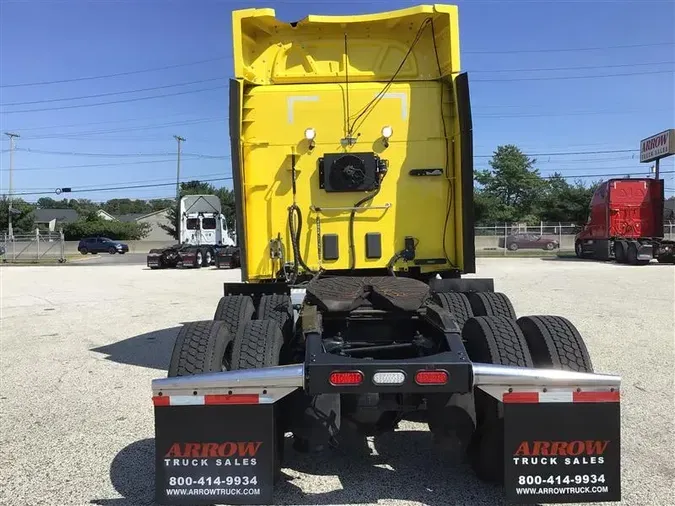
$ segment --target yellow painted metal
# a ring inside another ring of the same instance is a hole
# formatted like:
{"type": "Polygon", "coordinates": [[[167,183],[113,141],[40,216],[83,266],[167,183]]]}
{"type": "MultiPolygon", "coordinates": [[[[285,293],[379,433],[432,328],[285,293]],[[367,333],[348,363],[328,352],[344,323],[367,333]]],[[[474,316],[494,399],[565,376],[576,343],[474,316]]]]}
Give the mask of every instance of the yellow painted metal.
{"type": "MultiPolygon", "coordinates": [[[[355,269],[384,268],[392,256],[403,248],[405,236],[413,236],[417,242],[417,259],[447,258],[452,265],[462,270],[462,206],[459,125],[454,80],[460,71],[458,9],[451,5],[424,5],[390,12],[349,16],[311,16],[293,25],[276,19],[274,9],[246,9],[233,12],[234,76],[243,84],[240,135],[240,165],[232,169],[239,172],[243,187],[244,238],[249,282],[274,276],[281,265],[270,258],[269,241],[281,236],[286,260],[293,260],[288,223],[288,208],[293,202],[291,161],[294,154],[296,162],[296,202],[302,213],[300,254],[311,269],[349,269],[348,210],[316,210],[316,208],[352,208],[366,193],[327,193],[319,187],[318,159],[325,153],[354,152],[375,152],[390,163],[379,194],[356,213],[354,223],[355,269]],[[339,260],[324,261],[319,253],[319,233],[339,235],[339,260]],[[380,232],[382,239],[382,258],[369,260],[365,255],[365,233],[380,232]],[[441,169],[441,177],[414,177],[409,174],[410,169],[441,169]],[[303,132],[308,128],[316,129],[315,147],[311,150],[303,132]],[[391,85],[386,86],[403,61],[418,33],[420,37],[391,85]],[[386,148],[381,132],[384,126],[391,126],[394,132],[386,148]],[[360,112],[378,97],[373,108],[357,119],[360,112]],[[351,134],[357,141],[351,146],[341,140],[351,134]]],[[[449,268],[447,264],[423,266],[424,273],[449,268]]],[[[406,262],[398,261],[396,269],[406,269],[406,262]]]]}

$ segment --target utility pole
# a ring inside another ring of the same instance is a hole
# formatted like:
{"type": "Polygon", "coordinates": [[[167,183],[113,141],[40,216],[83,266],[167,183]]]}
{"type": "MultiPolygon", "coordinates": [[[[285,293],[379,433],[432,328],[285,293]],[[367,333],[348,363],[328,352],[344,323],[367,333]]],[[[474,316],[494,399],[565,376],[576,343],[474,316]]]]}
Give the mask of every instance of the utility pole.
{"type": "Polygon", "coordinates": [[[20,137],[19,134],[14,133],[10,132],[4,132],[9,137],[10,141],[10,157],[9,180],[9,191],[8,214],[8,232],[10,240],[13,240],[13,230],[12,219],[13,209],[12,204],[13,182],[14,138],[20,137]]]}
{"type": "Polygon", "coordinates": [[[181,143],[186,139],[180,136],[174,135],[174,137],[177,141],[177,168],[176,191],[176,202],[178,203],[180,196],[180,175],[181,153],[181,143]]]}

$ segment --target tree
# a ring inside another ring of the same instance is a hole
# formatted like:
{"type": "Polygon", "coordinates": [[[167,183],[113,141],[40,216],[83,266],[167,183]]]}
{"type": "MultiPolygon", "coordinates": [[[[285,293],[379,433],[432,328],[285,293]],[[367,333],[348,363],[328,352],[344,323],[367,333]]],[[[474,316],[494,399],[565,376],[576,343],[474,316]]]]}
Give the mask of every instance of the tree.
{"type": "Polygon", "coordinates": [[[70,202],[66,199],[56,200],[50,197],[42,197],[37,200],[37,207],[41,209],[66,209],[71,208],[70,202]]]}
{"type": "MultiPolygon", "coordinates": [[[[34,217],[33,212],[35,207],[21,199],[12,198],[12,226],[14,234],[27,234],[34,232],[34,217]]],[[[8,231],[9,225],[9,200],[7,196],[0,197],[0,231],[8,231]]]]}
{"type": "Polygon", "coordinates": [[[539,197],[538,206],[540,210],[540,217],[541,221],[562,222],[573,222],[580,225],[586,222],[588,217],[589,205],[598,183],[593,183],[588,187],[580,180],[576,181],[573,185],[568,183],[561,174],[555,173],[546,183],[539,197]]]}
{"type": "Polygon", "coordinates": [[[129,222],[122,222],[111,220],[102,219],[90,213],[73,223],[69,223],[64,225],[63,229],[66,240],[79,240],[84,237],[97,236],[101,236],[119,240],[140,240],[147,236],[150,231],[151,225],[147,223],[129,222]]]}
{"type": "Polygon", "coordinates": [[[516,146],[512,145],[498,146],[489,163],[492,168],[476,172],[475,179],[480,186],[477,191],[479,206],[477,210],[484,214],[484,218],[499,222],[508,221],[527,220],[532,213],[536,211],[537,195],[544,186],[544,182],[535,166],[536,160],[528,157],[516,146]]]}

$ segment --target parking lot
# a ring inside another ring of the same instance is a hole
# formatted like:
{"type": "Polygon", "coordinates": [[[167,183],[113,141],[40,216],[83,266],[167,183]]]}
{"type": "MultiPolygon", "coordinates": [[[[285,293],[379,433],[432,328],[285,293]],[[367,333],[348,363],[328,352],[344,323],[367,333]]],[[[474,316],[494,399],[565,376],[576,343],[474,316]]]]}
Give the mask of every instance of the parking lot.
{"type": "MultiPolygon", "coordinates": [[[[153,503],[153,419],[150,380],[165,375],[173,342],[181,322],[212,318],[224,280],[239,280],[239,271],[209,269],[152,271],[141,265],[89,265],[84,261],[75,268],[47,267],[2,267],[1,378],[0,503],[11,505],[78,505],[133,506],[153,503]]],[[[479,277],[494,277],[497,290],[508,294],[519,314],[559,314],[573,320],[586,340],[596,371],[620,374],[623,378],[622,407],[623,505],[675,505],[672,489],[675,480],[673,410],[675,267],[666,264],[634,267],[551,257],[546,259],[478,259],[479,277]]],[[[425,425],[405,422],[399,431],[373,441],[369,452],[347,446],[325,455],[305,456],[288,449],[284,472],[285,479],[276,492],[278,504],[501,505],[500,491],[477,481],[466,464],[453,465],[434,449],[425,425]]]]}

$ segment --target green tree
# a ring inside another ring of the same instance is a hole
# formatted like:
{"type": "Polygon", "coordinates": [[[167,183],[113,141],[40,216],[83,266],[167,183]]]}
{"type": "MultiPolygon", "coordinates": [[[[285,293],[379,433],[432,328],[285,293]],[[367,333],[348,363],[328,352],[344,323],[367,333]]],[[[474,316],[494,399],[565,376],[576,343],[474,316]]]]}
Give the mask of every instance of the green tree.
{"type": "MultiPolygon", "coordinates": [[[[21,199],[12,198],[12,226],[14,234],[27,234],[33,232],[35,228],[33,211],[35,210],[35,206],[21,199]]],[[[9,223],[9,199],[5,196],[0,197],[0,229],[3,233],[8,231],[9,223]]]]}
{"type": "Polygon", "coordinates": [[[560,222],[573,222],[580,225],[587,221],[590,202],[598,184],[596,181],[587,186],[580,179],[571,184],[560,174],[556,172],[546,183],[540,195],[538,204],[541,221],[560,222]]]}
{"type": "Polygon", "coordinates": [[[50,197],[42,197],[37,200],[37,207],[41,209],[66,209],[71,208],[70,202],[66,199],[56,200],[50,197]]]}
{"type": "Polygon", "coordinates": [[[63,229],[66,240],[79,240],[84,237],[97,236],[101,236],[119,240],[140,240],[147,236],[151,229],[151,225],[147,223],[129,222],[122,222],[98,218],[95,214],[89,213],[75,223],[69,223],[64,225],[63,229]]]}
{"type": "Polygon", "coordinates": [[[537,196],[544,186],[544,181],[535,167],[536,160],[527,156],[515,145],[498,146],[489,163],[492,168],[475,172],[475,180],[479,185],[477,214],[482,214],[484,218],[492,221],[505,222],[532,219],[532,214],[536,212],[537,196]]]}
{"type": "Polygon", "coordinates": [[[148,213],[151,212],[152,208],[148,202],[144,200],[124,198],[118,198],[109,200],[103,203],[101,207],[104,211],[113,215],[132,214],[148,213]]]}

